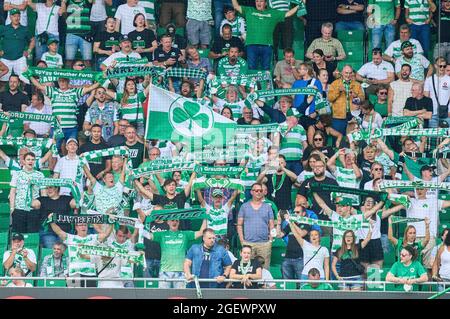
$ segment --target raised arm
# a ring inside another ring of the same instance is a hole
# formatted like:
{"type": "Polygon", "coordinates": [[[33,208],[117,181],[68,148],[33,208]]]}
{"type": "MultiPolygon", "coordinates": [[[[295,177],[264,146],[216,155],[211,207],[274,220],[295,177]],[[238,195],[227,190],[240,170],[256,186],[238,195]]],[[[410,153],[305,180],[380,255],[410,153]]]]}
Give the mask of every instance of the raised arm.
{"type": "Polygon", "coordinates": [[[303,247],[304,242],[304,238],[307,234],[307,231],[300,229],[295,223],[290,220],[289,219],[289,224],[293,234],[300,246],[303,247]]]}
{"type": "Polygon", "coordinates": [[[107,226],[107,230],[104,232],[100,232],[98,236],[98,240],[99,242],[103,242],[110,236],[113,229],[113,225],[115,224],[111,224],[107,226]]]}
{"type": "Polygon", "coordinates": [[[232,0],[232,4],[234,9],[241,14],[242,14],[242,8],[239,4],[237,0],[232,0]]]}
{"type": "Polygon", "coordinates": [[[187,196],[187,199],[190,195],[191,189],[195,179],[196,179],[196,174],[194,171],[191,175],[189,182],[186,186],[184,190],[186,198],[187,196]]]}
{"type": "Polygon", "coordinates": [[[428,244],[430,240],[430,221],[428,217],[425,217],[424,224],[425,222],[425,237],[422,241],[422,247],[426,247],[428,244]]]}
{"type": "Polygon", "coordinates": [[[83,167],[83,169],[92,186],[93,187],[97,181],[95,177],[92,174],[87,164],[86,163],[83,167]]]}
{"type": "Polygon", "coordinates": [[[324,213],[330,217],[332,216],[333,210],[330,208],[328,206],[325,202],[317,193],[313,193],[314,198],[319,206],[323,209],[324,213]]]}
{"type": "Polygon", "coordinates": [[[394,155],[395,155],[393,150],[389,149],[386,144],[382,141],[383,140],[379,138],[375,141],[377,141],[377,143],[380,147],[383,152],[393,161],[394,159],[394,155]]]}
{"type": "MultiPolygon", "coordinates": [[[[67,233],[62,230],[56,223],[52,222],[50,225],[52,229],[58,236],[62,241],[65,241],[67,237],[67,233]]],[[[50,214],[49,217],[50,219],[53,214],[50,214]]]]}
{"type": "Polygon", "coordinates": [[[394,237],[393,232],[392,222],[392,218],[390,216],[388,219],[388,239],[392,244],[395,248],[396,247],[398,243],[398,239],[394,237]]]}
{"type": "Polygon", "coordinates": [[[195,232],[195,239],[202,237],[204,229],[205,230],[207,226],[207,220],[208,219],[204,218],[201,227],[198,231],[195,232]]]}
{"type": "Polygon", "coordinates": [[[134,182],[138,191],[144,196],[153,201],[153,192],[149,190],[145,189],[141,182],[137,179],[134,182]]]}
{"type": "Polygon", "coordinates": [[[33,77],[30,77],[30,80],[33,85],[38,89],[45,92],[46,88],[46,86],[42,85],[38,80],[33,77]]]}
{"type": "Polygon", "coordinates": [[[392,214],[396,213],[402,209],[404,209],[406,208],[402,205],[397,205],[388,209],[383,210],[381,219],[382,218],[383,219],[390,217],[392,214]]]}
{"type": "Polygon", "coordinates": [[[288,11],[287,13],[286,11],[285,18],[288,18],[292,16],[296,13],[299,8],[299,5],[296,6],[288,11]]]}

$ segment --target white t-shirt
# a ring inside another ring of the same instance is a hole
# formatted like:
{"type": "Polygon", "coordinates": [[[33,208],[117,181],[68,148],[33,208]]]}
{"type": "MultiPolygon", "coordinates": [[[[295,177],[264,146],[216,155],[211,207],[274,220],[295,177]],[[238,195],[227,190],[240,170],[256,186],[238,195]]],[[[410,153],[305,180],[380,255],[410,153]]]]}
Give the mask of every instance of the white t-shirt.
{"type": "Polygon", "coordinates": [[[373,78],[377,80],[384,80],[388,78],[388,72],[390,72],[394,73],[394,69],[392,65],[385,61],[383,61],[378,65],[372,62],[369,62],[365,64],[359,69],[357,73],[363,77],[369,78],[373,78]]]}
{"type": "Polygon", "coordinates": [[[95,0],[92,5],[90,17],[90,21],[97,22],[103,21],[106,20],[107,16],[105,4],[104,0],[95,0]]]}
{"type": "MultiPolygon", "coordinates": [[[[75,180],[77,172],[77,168],[79,163],[79,158],[77,155],[75,159],[70,159],[66,156],[63,157],[58,159],[58,161],[54,169],[54,173],[59,173],[59,178],[69,178],[73,180],[75,180]]],[[[71,192],[69,188],[65,187],[61,187],[60,191],[60,195],[71,195],[71,192]]],[[[79,185],[80,190],[81,194],[83,190],[81,185],[79,185]]]]}
{"type": "MultiPolygon", "coordinates": [[[[13,263],[14,268],[16,265],[21,267],[25,274],[29,271],[27,266],[22,256],[22,254],[18,254],[16,253],[14,262],[13,263]]],[[[33,250],[31,249],[24,248],[24,250],[27,250],[28,254],[28,259],[35,264],[36,264],[36,256],[33,250]]],[[[2,264],[9,258],[11,254],[10,250],[4,252],[3,256],[3,260],[2,264]]],[[[29,272],[30,273],[26,276],[32,276],[32,272],[29,272]]]]}
{"type": "Polygon", "coordinates": [[[266,280],[265,285],[267,286],[265,287],[271,288],[276,286],[276,284],[275,282],[271,282],[268,280],[273,280],[273,276],[271,274],[267,269],[263,268],[262,269],[262,280],[266,280]]]}
{"type": "Polygon", "coordinates": [[[314,246],[308,241],[304,240],[302,250],[303,248],[303,257],[304,267],[301,275],[308,275],[309,269],[315,268],[319,270],[321,278],[325,278],[324,266],[324,262],[325,258],[329,258],[329,252],[327,248],[323,246],[318,247],[314,246]]]}
{"type": "MultiPolygon", "coordinates": [[[[397,58],[401,56],[401,45],[402,43],[400,39],[391,43],[384,53],[385,54],[391,57],[397,58]]],[[[411,38],[409,40],[413,45],[413,50],[414,54],[421,53],[423,53],[423,49],[419,41],[415,39],[411,38]]]]}
{"type": "MultiPolygon", "coordinates": [[[[91,256],[90,258],[91,262],[95,265],[97,272],[101,271],[97,278],[120,278],[121,267],[127,264],[127,260],[123,258],[114,257],[110,263],[109,259],[104,262],[100,256],[91,256]]],[[[103,281],[98,280],[98,288],[124,288],[124,284],[123,281],[103,281]]]]}
{"type": "MultiPolygon", "coordinates": [[[[26,27],[28,24],[27,9],[20,11],[20,24],[26,27]]],[[[7,3],[15,5],[21,5],[26,1],[24,0],[7,0],[3,3],[7,3]]],[[[7,25],[11,23],[10,17],[10,13],[8,10],[7,20],[6,18],[5,25],[7,25]]]]}
{"type": "MultiPolygon", "coordinates": [[[[34,121],[24,121],[24,124],[29,124],[30,129],[33,129],[38,135],[49,134],[51,128],[51,124],[49,123],[34,121]]],[[[40,110],[39,110],[31,105],[30,106],[26,108],[25,112],[37,114],[44,114],[51,115],[52,113],[52,109],[49,105],[45,104],[44,103],[44,107],[40,110]]]]}
{"type": "Polygon", "coordinates": [[[59,15],[58,13],[60,6],[55,5],[55,6],[52,12],[52,6],[48,7],[43,3],[36,3],[36,11],[37,15],[36,24],[36,34],[40,34],[46,30],[47,22],[48,24],[47,32],[54,35],[59,35],[58,24],[59,15]],[[49,17],[50,13],[52,14],[49,23],[48,22],[49,17]]]}
{"type": "Polygon", "coordinates": [[[424,92],[429,92],[429,95],[433,102],[433,114],[438,114],[438,105],[447,105],[450,97],[450,88],[449,90],[450,82],[450,76],[446,75],[442,77],[438,77],[437,75],[433,75],[432,77],[428,77],[425,81],[424,86],[424,92]],[[433,87],[433,83],[432,79],[434,79],[435,88],[438,95],[439,103],[436,97],[435,91],[433,87]]]}
{"type": "Polygon", "coordinates": [[[12,282],[8,284],[7,283],[6,287],[16,287],[20,288],[27,287],[33,287],[33,285],[29,283],[25,283],[25,286],[18,286],[16,285],[12,282]]]}
{"type": "MultiPolygon", "coordinates": [[[[430,236],[435,237],[437,236],[438,224],[438,216],[439,212],[442,208],[443,202],[442,200],[436,200],[436,198],[422,199],[410,198],[411,206],[407,211],[407,217],[418,218],[423,218],[428,217],[430,220],[430,236]]],[[[413,223],[408,223],[408,225],[413,225],[416,229],[416,237],[425,237],[425,222],[415,222],[413,223]]]]}
{"type": "Polygon", "coordinates": [[[138,5],[133,7],[128,6],[128,4],[123,4],[118,7],[114,17],[120,20],[120,33],[124,35],[126,35],[136,29],[133,25],[134,18],[138,13],[142,13],[145,17],[145,9],[141,6],[138,5]]]}

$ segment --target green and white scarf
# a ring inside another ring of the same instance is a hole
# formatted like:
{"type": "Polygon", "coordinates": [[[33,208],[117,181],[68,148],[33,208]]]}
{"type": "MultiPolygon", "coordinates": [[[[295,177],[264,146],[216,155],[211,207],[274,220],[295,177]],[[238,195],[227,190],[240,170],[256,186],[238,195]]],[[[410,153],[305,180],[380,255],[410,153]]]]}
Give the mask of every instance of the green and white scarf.
{"type": "Polygon", "coordinates": [[[170,163],[157,165],[153,165],[146,167],[134,169],[131,172],[130,178],[134,180],[141,177],[151,175],[168,172],[179,171],[193,171],[195,168],[195,162],[186,162],[184,163],[170,163]]]}
{"type": "Polygon", "coordinates": [[[380,186],[380,190],[383,190],[389,188],[405,189],[416,188],[436,189],[441,190],[450,191],[450,183],[446,182],[437,183],[433,182],[423,181],[422,180],[418,181],[412,181],[394,180],[396,181],[390,180],[385,180],[380,183],[379,188],[380,186]]]}
{"type": "Polygon", "coordinates": [[[425,220],[421,218],[418,218],[404,217],[398,216],[392,216],[392,224],[401,223],[407,223],[418,222],[422,222],[425,220]]]}
{"type": "Polygon", "coordinates": [[[203,219],[207,218],[206,209],[202,208],[191,208],[187,209],[172,209],[154,210],[151,214],[146,217],[144,224],[149,224],[157,220],[165,221],[170,220],[184,220],[199,219],[203,219]]]}
{"type": "Polygon", "coordinates": [[[127,259],[133,263],[142,264],[144,263],[144,256],[142,253],[129,251],[128,249],[120,248],[106,247],[104,246],[88,245],[83,244],[78,246],[78,256],[83,255],[90,255],[113,258],[116,257],[127,259]]]}
{"type": "Polygon", "coordinates": [[[234,159],[240,160],[244,158],[246,153],[248,153],[249,145],[241,145],[237,144],[235,145],[231,144],[224,148],[209,148],[199,151],[190,152],[186,154],[187,158],[192,161],[203,162],[212,162],[218,160],[236,160],[234,159]]]}
{"type": "Polygon", "coordinates": [[[18,119],[25,121],[30,121],[50,123],[54,131],[54,138],[57,139],[61,138],[64,136],[61,128],[59,122],[56,117],[50,114],[41,114],[25,112],[8,112],[9,116],[5,115],[4,112],[0,112],[0,122],[7,122],[11,123],[18,119]]]}
{"type": "Polygon", "coordinates": [[[238,176],[243,172],[244,168],[244,167],[222,166],[217,166],[213,167],[207,166],[202,166],[198,165],[195,167],[195,171],[197,174],[209,176],[223,175],[229,177],[234,177],[238,176]]]}
{"type": "Polygon", "coordinates": [[[389,196],[388,197],[391,202],[394,202],[403,205],[405,208],[409,209],[411,206],[411,202],[409,198],[409,196],[401,194],[389,194],[389,196]]]}
{"type": "Polygon", "coordinates": [[[194,199],[195,197],[195,191],[200,189],[211,188],[219,188],[232,189],[240,191],[240,200],[243,201],[245,197],[244,190],[245,192],[245,186],[242,180],[238,179],[233,179],[225,178],[221,179],[211,178],[200,177],[195,180],[192,186],[191,194],[191,198],[194,199]]]}
{"type": "Polygon", "coordinates": [[[143,77],[150,74],[151,75],[158,75],[157,71],[152,67],[143,65],[124,65],[120,65],[106,71],[106,77],[110,79],[113,78],[125,78],[131,76],[141,76],[143,77]]]}
{"type": "Polygon", "coordinates": [[[347,222],[343,221],[337,221],[339,222],[321,220],[305,217],[293,215],[289,215],[289,219],[294,222],[306,224],[311,225],[316,225],[326,227],[336,228],[342,230],[358,230],[362,228],[366,228],[370,227],[370,222],[364,222],[356,220],[352,220],[347,222]]]}
{"type": "Polygon", "coordinates": [[[440,136],[447,133],[448,129],[435,128],[431,129],[413,129],[413,127],[417,127],[421,123],[419,119],[415,118],[415,119],[409,121],[398,126],[390,128],[374,129],[372,133],[368,130],[361,130],[347,135],[350,142],[363,140],[374,139],[383,137],[388,136],[440,136]]]}
{"type": "Polygon", "coordinates": [[[80,215],[69,215],[53,213],[52,217],[48,217],[44,224],[47,225],[51,223],[72,224],[77,224],[81,223],[86,224],[114,224],[115,220],[108,215],[102,214],[92,215],[94,214],[80,215]]]}
{"type": "Polygon", "coordinates": [[[60,78],[67,78],[71,80],[86,80],[97,81],[103,78],[102,72],[92,71],[80,71],[69,69],[47,68],[29,67],[26,71],[22,73],[24,77],[29,78],[33,76],[39,77],[41,83],[57,81],[60,78]]]}
{"type": "Polygon", "coordinates": [[[208,76],[208,72],[197,69],[177,68],[170,68],[168,69],[167,69],[164,75],[166,78],[169,77],[175,77],[180,78],[184,77],[191,78],[199,78],[205,80],[206,80],[207,76],[208,76]]]}
{"type": "Polygon", "coordinates": [[[279,124],[277,123],[271,123],[269,124],[249,125],[237,125],[235,132],[237,134],[254,134],[269,133],[278,132],[279,130],[279,124]]]}
{"type": "Polygon", "coordinates": [[[50,148],[52,150],[53,154],[57,154],[58,153],[56,147],[56,145],[52,143],[51,139],[45,138],[35,138],[15,137],[0,137],[0,146],[14,146],[19,148],[24,146],[27,147],[41,147],[44,145],[51,145],[50,148]]]}
{"type": "Polygon", "coordinates": [[[328,192],[333,193],[331,192],[350,194],[359,195],[365,197],[371,197],[377,200],[382,201],[386,201],[388,194],[385,192],[372,191],[350,188],[327,184],[317,183],[319,182],[310,183],[310,188],[312,192],[328,192]]]}
{"type": "Polygon", "coordinates": [[[389,125],[397,125],[402,124],[409,121],[417,119],[416,117],[412,116],[390,116],[383,120],[383,127],[385,127],[389,125]]]}

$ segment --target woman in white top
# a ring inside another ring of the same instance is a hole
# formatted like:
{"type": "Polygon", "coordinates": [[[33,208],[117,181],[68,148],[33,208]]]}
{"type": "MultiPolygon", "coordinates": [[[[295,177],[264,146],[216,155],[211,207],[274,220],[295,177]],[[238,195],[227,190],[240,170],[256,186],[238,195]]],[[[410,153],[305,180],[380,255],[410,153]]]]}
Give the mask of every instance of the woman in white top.
{"type": "MultiPolygon", "coordinates": [[[[301,280],[308,280],[308,273],[311,268],[317,268],[320,273],[320,280],[329,280],[329,269],[330,271],[329,262],[329,252],[327,248],[320,245],[320,233],[316,230],[311,230],[309,234],[311,243],[307,241],[301,236],[301,230],[295,223],[288,219],[290,226],[292,232],[298,242],[303,250],[303,259],[304,265],[301,277],[301,280]]],[[[286,215],[286,218],[289,218],[288,215],[286,215]]]]}
{"type": "MultiPolygon", "coordinates": [[[[10,283],[6,284],[6,287],[34,287],[29,283],[28,283],[21,279],[13,279],[15,277],[25,277],[25,274],[22,268],[18,267],[16,268],[12,268],[9,270],[9,274],[12,278],[12,281],[10,283]]],[[[2,285],[4,285],[3,282],[2,285]]]]}
{"type": "MultiPolygon", "coordinates": [[[[432,278],[434,281],[445,282],[450,282],[450,236],[448,232],[445,238],[443,243],[439,249],[432,268],[432,278]]],[[[439,285],[439,291],[446,289],[445,285],[439,285]]]]}

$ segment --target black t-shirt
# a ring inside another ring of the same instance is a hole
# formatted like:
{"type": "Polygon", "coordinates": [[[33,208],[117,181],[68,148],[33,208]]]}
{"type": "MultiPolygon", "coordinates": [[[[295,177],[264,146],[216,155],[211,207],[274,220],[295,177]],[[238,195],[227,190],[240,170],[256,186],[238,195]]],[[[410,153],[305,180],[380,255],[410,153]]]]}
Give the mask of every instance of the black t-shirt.
{"type": "MultiPolygon", "coordinates": [[[[335,210],[335,206],[331,199],[330,192],[321,190],[317,193],[324,201],[330,209],[335,210]]],[[[329,220],[329,217],[325,214],[318,214],[322,210],[313,197],[311,197],[312,201],[312,205],[310,209],[317,214],[320,220],[329,220]]],[[[298,191],[299,195],[307,196],[310,189],[306,187],[312,182],[316,181],[314,177],[305,180],[301,185],[298,191]]],[[[338,183],[333,179],[328,177],[324,177],[326,178],[318,183],[324,184],[328,184],[338,186],[338,183]]]]}
{"type": "MultiPolygon", "coordinates": [[[[335,153],[332,147],[327,146],[319,149],[321,153],[325,155],[326,157],[331,158],[334,154],[335,153]]],[[[310,145],[308,145],[308,147],[304,150],[302,160],[303,161],[304,161],[310,158],[311,153],[315,148],[310,145]]]]}
{"type": "MultiPolygon", "coordinates": [[[[174,58],[178,61],[179,58],[182,54],[180,50],[180,49],[172,47],[170,51],[169,52],[165,52],[162,48],[162,46],[159,46],[154,52],[153,57],[153,61],[161,62],[165,62],[166,61],[170,58],[174,58]]],[[[173,67],[179,67],[181,63],[177,62],[173,67]]]]}
{"type": "MultiPolygon", "coordinates": [[[[143,31],[139,31],[135,30],[129,33],[128,36],[132,42],[132,46],[133,50],[134,50],[139,47],[144,48],[149,48],[152,46],[152,42],[156,40],[156,38],[153,32],[148,29],[144,29],[143,31]]],[[[145,57],[150,61],[152,61],[152,53],[140,53],[141,57],[145,57]]]]}
{"type": "Polygon", "coordinates": [[[440,39],[439,43],[450,42],[450,12],[448,12],[444,11],[444,6],[442,3],[441,7],[440,16],[440,25],[441,23],[440,32],[440,39]]]}
{"type": "Polygon", "coordinates": [[[257,119],[253,118],[252,119],[251,121],[247,123],[243,117],[240,117],[237,121],[236,123],[239,125],[252,125],[251,122],[252,121],[257,119]]]}
{"type": "MultiPolygon", "coordinates": [[[[103,32],[98,32],[96,37],[95,42],[100,42],[99,48],[107,51],[111,50],[113,45],[119,46],[119,40],[121,36],[121,33],[115,31],[111,33],[105,31],[103,32]]],[[[97,57],[108,57],[108,55],[102,54],[97,54],[97,57]]]]}
{"type": "MultiPolygon", "coordinates": [[[[186,49],[187,45],[186,40],[183,36],[180,35],[175,33],[176,34],[172,34],[172,40],[173,38],[172,45],[173,47],[181,50],[186,49]]],[[[158,37],[158,45],[161,41],[161,37],[158,37]]]]}
{"type": "MultiPolygon", "coordinates": [[[[362,275],[362,273],[358,270],[357,265],[360,265],[359,257],[354,259],[354,257],[351,250],[349,250],[345,253],[342,256],[338,257],[339,250],[337,250],[334,254],[340,261],[340,265],[339,276],[342,277],[348,277],[362,275]]],[[[356,245],[358,252],[358,257],[359,255],[360,257],[361,251],[360,246],[361,245],[357,244],[356,245]]]]}
{"type": "Polygon", "coordinates": [[[22,105],[26,105],[28,106],[30,104],[28,96],[24,93],[20,91],[19,91],[14,94],[13,94],[8,90],[5,91],[0,93],[0,101],[2,109],[5,112],[13,111],[17,112],[21,112],[21,107],[22,105]]]}
{"type": "Polygon", "coordinates": [[[107,142],[110,148],[111,147],[123,146],[126,141],[126,139],[124,135],[117,134],[110,137],[107,142]]]}
{"type": "MultiPolygon", "coordinates": [[[[244,268],[248,267],[246,274],[256,274],[257,269],[261,267],[258,261],[256,260],[250,260],[250,264],[249,266],[247,262],[243,264],[244,268]]],[[[232,269],[236,269],[236,274],[241,275],[243,275],[242,268],[241,270],[240,260],[236,260],[232,265],[232,269]]],[[[239,282],[233,282],[232,287],[235,288],[243,288],[243,285],[239,282]]],[[[248,289],[257,289],[259,288],[256,282],[251,284],[253,285],[249,287],[245,287],[248,289]]]]}
{"type": "MultiPolygon", "coordinates": [[[[295,237],[291,232],[291,228],[288,222],[285,227],[281,230],[285,234],[289,234],[288,237],[288,241],[286,249],[285,258],[292,258],[294,259],[303,258],[303,252],[302,248],[295,237]]],[[[311,230],[311,226],[306,224],[298,224],[297,222],[297,226],[309,232],[311,230]]],[[[304,263],[306,262],[305,260],[304,263]]]]}
{"type": "Polygon", "coordinates": [[[142,143],[138,142],[131,146],[125,142],[120,146],[127,146],[129,149],[129,155],[132,162],[133,169],[138,168],[141,163],[143,162],[144,150],[144,146],[142,143]]]}
{"type": "MultiPolygon", "coordinates": [[[[88,161],[90,169],[91,172],[94,177],[99,173],[105,169],[106,165],[106,160],[110,158],[108,157],[102,157],[97,159],[91,160],[88,161]]],[[[107,149],[108,145],[103,140],[100,144],[95,144],[90,141],[89,141],[84,144],[78,149],[77,154],[79,155],[85,152],[107,149]]]]}
{"type": "MultiPolygon", "coordinates": [[[[426,111],[433,112],[433,103],[431,98],[425,96],[421,99],[417,99],[412,97],[407,98],[407,99],[405,103],[405,109],[412,111],[416,111],[425,109],[426,111]]],[[[424,127],[427,128],[428,126],[429,120],[424,120],[424,127]]]]}
{"type": "MultiPolygon", "coordinates": [[[[161,249],[159,243],[155,242],[156,241],[151,241],[146,238],[144,238],[145,254],[145,258],[148,259],[153,259],[160,260],[161,258],[161,249]]],[[[150,232],[154,233],[156,232],[160,232],[168,230],[170,228],[166,222],[160,223],[152,222],[150,225],[150,232]]]]}
{"type": "MultiPolygon", "coordinates": [[[[326,69],[328,73],[328,82],[326,83],[330,84],[335,80],[335,76],[334,78],[333,73],[336,69],[336,65],[333,63],[325,62],[326,64],[325,70],[326,69]]],[[[317,78],[319,75],[319,69],[315,62],[312,65],[315,73],[317,78]]]]}
{"type": "Polygon", "coordinates": [[[370,176],[371,172],[371,166],[374,163],[364,159],[362,155],[361,155],[358,162],[358,166],[361,170],[363,174],[363,176],[360,184],[360,188],[363,189],[365,183],[371,180],[373,178],[370,176]]]}
{"type": "MultiPolygon", "coordinates": [[[[72,215],[72,210],[70,206],[70,202],[73,196],[61,195],[58,199],[54,200],[48,197],[41,196],[37,199],[41,202],[40,215],[41,222],[45,221],[50,213],[54,213],[68,215],[72,215]]],[[[56,223],[64,232],[69,233],[71,230],[71,224],[63,223],[56,223]]],[[[48,227],[48,231],[53,233],[52,227],[48,227]]]]}
{"type": "Polygon", "coordinates": [[[239,38],[234,36],[230,38],[232,39],[226,40],[222,37],[217,37],[215,40],[212,48],[211,51],[217,54],[221,54],[220,53],[229,51],[230,46],[231,47],[238,47],[241,52],[243,52],[244,48],[243,41],[239,38]]]}
{"type": "MultiPolygon", "coordinates": [[[[266,176],[268,180],[267,182],[268,192],[270,198],[276,205],[278,209],[284,210],[288,210],[292,207],[291,192],[293,183],[290,178],[286,175],[283,183],[276,193],[275,192],[275,197],[271,197],[274,189],[273,181],[272,179],[274,174],[270,174],[266,176]]],[[[275,175],[275,184],[278,188],[281,181],[282,175],[275,175]]]]}
{"type": "MultiPolygon", "coordinates": [[[[363,11],[355,13],[349,14],[341,14],[337,13],[337,21],[352,22],[362,22],[363,20],[363,11]]],[[[364,2],[359,0],[354,0],[351,2],[348,0],[338,0],[337,2],[337,6],[342,5],[364,5],[364,2]]]]}
{"type": "MultiPolygon", "coordinates": [[[[167,206],[172,207],[176,206],[179,209],[183,209],[187,200],[187,198],[184,191],[183,191],[179,193],[172,199],[170,199],[166,196],[155,194],[153,195],[153,199],[152,204],[155,205],[159,205],[163,207],[167,206]]],[[[179,230],[190,230],[190,228],[191,224],[189,220],[180,220],[179,230]]]]}

